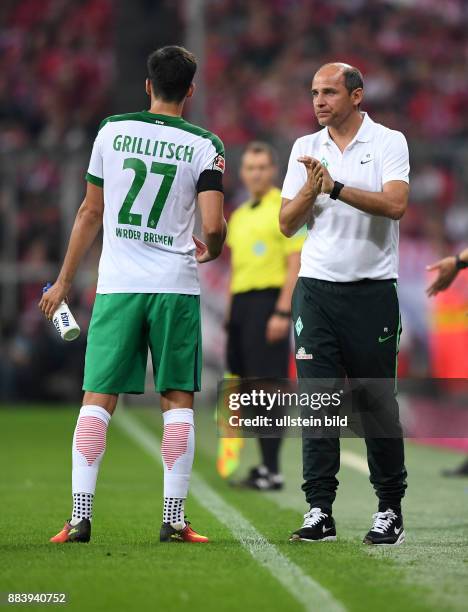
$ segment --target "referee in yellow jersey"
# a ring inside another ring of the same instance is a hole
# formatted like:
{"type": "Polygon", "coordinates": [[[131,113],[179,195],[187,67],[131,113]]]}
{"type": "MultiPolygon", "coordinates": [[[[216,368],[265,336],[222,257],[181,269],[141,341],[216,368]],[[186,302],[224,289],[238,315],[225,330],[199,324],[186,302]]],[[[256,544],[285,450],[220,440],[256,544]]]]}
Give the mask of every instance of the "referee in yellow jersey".
{"type": "MultiPolygon", "coordinates": [[[[287,378],[289,366],[291,299],[300,266],[300,253],[305,237],[305,231],[289,239],[280,233],[278,219],[281,203],[281,192],[274,184],[277,172],[276,152],[269,144],[261,142],[251,142],[246,148],[241,160],[240,177],[249,194],[249,200],[236,209],[228,221],[227,243],[231,250],[231,267],[230,300],[227,319],[228,340],[227,347],[227,365],[231,374],[244,378],[287,378]]],[[[279,467],[279,452],[282,438],[259,438],[262,464],[251,469],[247,478],[241,482],[243,486],[258,490],[282,489],[283,481],[279,467]]]]}

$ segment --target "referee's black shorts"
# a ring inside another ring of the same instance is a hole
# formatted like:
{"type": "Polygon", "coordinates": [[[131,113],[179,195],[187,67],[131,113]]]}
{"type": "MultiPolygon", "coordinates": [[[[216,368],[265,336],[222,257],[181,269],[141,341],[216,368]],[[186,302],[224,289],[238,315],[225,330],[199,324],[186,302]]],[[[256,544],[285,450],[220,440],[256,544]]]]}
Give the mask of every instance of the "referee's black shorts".
{"type": "Polygon", "coordinates": [[[242,378],[287,378],[289,361],[290,345],[289,333],[285,339],[272,343],[266,341],[266,329],[268,320],[274,312],[280,289],[272,288],[262,290],[250,291],[233,295],[231,307],[230,321],[228,325],[227,364],[229,372],[242,378]]]}

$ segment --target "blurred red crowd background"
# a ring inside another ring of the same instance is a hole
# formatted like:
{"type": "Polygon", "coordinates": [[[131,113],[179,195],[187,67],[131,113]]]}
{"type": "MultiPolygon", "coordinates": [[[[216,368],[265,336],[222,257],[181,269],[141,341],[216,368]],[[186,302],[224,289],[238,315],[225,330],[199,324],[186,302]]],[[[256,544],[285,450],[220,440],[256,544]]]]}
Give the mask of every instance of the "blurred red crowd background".
{"type": "MultiPolygon", "coordinates": [[[[401,223],[400,294],[404,329],[399,373],[414,376],[467,376],[468,277],[461,274],[450,290],[431,302],[423,293],[428,280],[424,267],[441,256],[455,252],[468,242],[468,176],[464,171],[468,158],[468,35],[468,4],[462,0],[424,0],[388,1],[338,0],[301,2],[297,0],[206,0],[204,9],[203,60],[197,83],[204,91],[203,124],[222,138],[227,149],[226,208],[228,213],[246,197],[236,173],[241,151],[250,139],[263,139],[275,145],[280,157],[279,185],[293,140],[316,129],[309,92],[312,75],[321,64],[338,59],[359,66],[365,77],[365,108],[375,120],[404,132],[409,141],[412,167],[410,208],[401,223]]],[[[133,1],[122,16],[122,4],[107,0],[4,0],[0,7],[0,221],[2,322],[0,330],[3,348],[0,369],[0,397],[18,399],[68,399],[79,395],[84,338],[72,348],[59,342],[52,328],[42,321],[36,307],[42,285],[55,277],[71,223],[84,189],[83,174],[97,125],[106,114],[140,109],[124,107],[132,66],[144,71],[144,53],[163,44],[185,44],[189,27],[185,3],[133,1]]],[[[226,274],[229,254],[201,271],[205,296],[204,322],[207,365],[220,375],[223,350],[222,320],[226,274]]],[[[85,331],[94,294],[99,244],[87,257],[72,304],[85,331]]]]}

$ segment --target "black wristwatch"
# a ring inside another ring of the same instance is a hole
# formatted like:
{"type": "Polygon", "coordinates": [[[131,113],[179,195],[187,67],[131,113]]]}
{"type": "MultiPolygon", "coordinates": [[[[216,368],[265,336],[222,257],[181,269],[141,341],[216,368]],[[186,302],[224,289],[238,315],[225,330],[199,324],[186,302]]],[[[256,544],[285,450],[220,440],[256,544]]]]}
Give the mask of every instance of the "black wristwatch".
{"type": "Polygon", "coordinates": [[[336,200],[344,186],[344,184],[340,182],[336,181],[334,181],[334,185],[329,197],[334,200],[336,200]]]}
{"type": "Polygon", "coordinates": [[[289,319],[291,315],[291,312],[289,311],[277,309],[275,309],[273,314],[282,318],[287,318],[289,319]]]}
{"type": "Polygon", "coordinates": [[[468,268],[468,262],[462,261],[460,258],[460,254],[457,254],[455,257],[455,266],[457,270],[461,270],[467,268],[468,268]]]}

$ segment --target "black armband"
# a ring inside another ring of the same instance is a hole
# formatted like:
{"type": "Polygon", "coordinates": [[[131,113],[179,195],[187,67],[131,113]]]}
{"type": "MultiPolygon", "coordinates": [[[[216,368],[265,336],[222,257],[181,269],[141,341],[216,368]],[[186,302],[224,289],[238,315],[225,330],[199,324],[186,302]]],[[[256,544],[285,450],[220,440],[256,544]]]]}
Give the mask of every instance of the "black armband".
{"type": "Polygon", "coordinates": [[[207,169],[202,172],[199,177],[197,184],[197,193],[214,190],[223,193],[223,181],[222,183],[223,174],[219,170],[207,169]]]}

